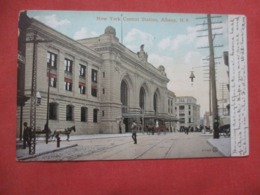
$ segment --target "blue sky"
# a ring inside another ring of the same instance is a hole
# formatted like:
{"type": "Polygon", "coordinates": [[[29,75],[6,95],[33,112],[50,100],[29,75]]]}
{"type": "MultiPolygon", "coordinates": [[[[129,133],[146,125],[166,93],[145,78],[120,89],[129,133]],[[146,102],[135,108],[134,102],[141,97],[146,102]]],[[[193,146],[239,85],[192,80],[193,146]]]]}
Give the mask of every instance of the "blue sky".
{"type": "MultiPolygon", "coordinates": [[[[154,13],[134,12],[98,12],[76,11],[38,11],[27,11],[28,17],[33,17],[60,32],[76,40],[86,38],[99,36],[104,33],[105,28],[110,25],[116,29],[116,35],[123,44],[134,52],[139,51],[141,43],[145,45],[144,49],[148,54],[148,61],[156,67],[160,65],[165,66],[167,75],[170,80],[168,84],[168,89],[172,90],[178,96],[193,96],[197,99],[197,103],[201,105],[201,115],[208,110],[209,98],[208,94],[209,86],[207,72],[207,68],[202,66],[208,65],[207,61],[201,60],[209,55],[208,49],[199,49],[199,47],[208,46],[208,42],[207,37],[199,38],[197,36],[202,35],[206,35],[208,31],[198,31],[206,28],[206,25],[198,25],[206,22],[206,19],[198,19],[196,18],[206,17],[206,13],[197,15],[193,14],[154,13]],[[195,77],[193,84],[189,78],[190,71],[194,71],[195,77]]],[[[212,18],[212,22],[223,22],[212,27],[221,28],[213,31],[216,33],[223,33],[223,35],[215,36],[214,44],[225,46],[220,48],[215,48],[215,56],[219,57],[223,57],[223,51],[228,51],[228,39],[227,16],[223,14],[221,18],[212,18]]],[[[224,83],[228,83],[227,68],[223,63],[223,59],[217,60],[217,86],[219,99],[222,97],[222,89],[220,92],[220,86],[224,83]]],[[[224,99],[228,96],[228,92],[224,92],[224,99]]]]}

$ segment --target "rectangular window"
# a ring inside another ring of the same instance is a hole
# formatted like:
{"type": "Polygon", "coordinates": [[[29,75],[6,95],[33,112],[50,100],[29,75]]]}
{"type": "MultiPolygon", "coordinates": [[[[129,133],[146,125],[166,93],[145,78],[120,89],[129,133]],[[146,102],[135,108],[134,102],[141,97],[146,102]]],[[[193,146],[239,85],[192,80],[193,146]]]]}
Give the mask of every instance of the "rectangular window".
{"type": "Polygon", "coordinates": [[[105,94],[105,89],[103,87],[103,94],[105,94]]]}
{"type": "Polygon", "coordinates": [[[86,89],[85,85],[81,84],[79,84],[79,93],[81,94],[85,94],[86,93],[86,89]]]}
{"type": "Polygon", "coordinates": [[[86,76],[86,66],[82,65],[80,65],[79,73],[80,77],[81,77],[85,78],[86,76]]]}
{"type": "Polygon", "coordinates": [[[57,79],[53,77],[52,78],[48,78],[50,79],[50,84],[49,82],[50,87],[52,87],[56,88],[57,79]]]}
{"type": "Polygon", "coordinates": [[[103,110],[102,112],[102,116],[105,116],[105,112],[103,110]]]}
{"type": "Polygon", "coordinates": [[[49,52],[47,52],[47,66],[49,67],[56,68],[57,66],[57,55],[53,53],[49,52]]]}
{"type": "Polygon", "coordinates": [[[185,106],[179,106],[179,110],[184,110],[185,108],[185,106]]]}
{"type": "Polygon", "coordinates": [[[72,80],[70,79],[65,78],[64,81],[64,89],[67,91],[72,91],[72,80]]]}
{"type": "Polygon", "coordinates": [[[72,73],[72,67],[73,61],[65,58],[64,63],[64,70],[69,73],[72,73]]]}
{"type": "Polygon", "coordinates": [[[97,87],[94,85],[92,85],[91,89],[91,93],[93,97],[97,97],[97,87]]]}
{"type": "Polygon", "coordinates": [[[97,83],[97,70],[92,69],[92,82],[97,83]]]}
{"type": "Polygon", "coordinates": [[[49,86],[52,87],[56,88],[57,84],[57,80],[56,75],[57,74],[47,73],[47,76],[49,80],[49,86]]]}
{"type": "Polygon", "coordinates": [[[98,115],[98,109],[94,109],[93,112],[93,122],[96,123],[97,123],[98,119],[97,121],[98,115]]]}
{"type": "Polygon", "coordinates": [[[81,107],[81,122],[87,122],[88,108],[84,107],[81,107]]]}
{"type": "Polygon", "coordinates": [[[105,78],[105,72],[103,72],[103,78],[105,78]]]}

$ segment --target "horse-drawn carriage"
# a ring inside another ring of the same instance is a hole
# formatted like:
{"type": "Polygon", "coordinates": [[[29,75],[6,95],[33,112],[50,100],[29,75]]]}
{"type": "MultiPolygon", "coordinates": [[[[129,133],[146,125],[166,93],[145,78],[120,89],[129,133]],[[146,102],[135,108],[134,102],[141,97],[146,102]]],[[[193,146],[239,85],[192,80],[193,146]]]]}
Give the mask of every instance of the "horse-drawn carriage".
{"type": "Polygon", "coordinates": [[[63,128],[57,129],[55,130],[52,136],[52,140],[54,138],[59,139],[59,135],[61,134],[63,135],[67,135],[67,141],[69,141],[71,131],[75,131],[74,132],[76,131],[76,127],[74,126],[67,128],[63,128]]]}
{"type": "Polygon", "coordinates": [[[230,117],[228,116],[224,116],[226,117],[222,117],[220,118],[219,127],[219,135],[223,135],[225,137],[230,137],[230,117]]]}
{"type": "MultiPolygon", "coordinates": [[[[67,128],[62,128],[56,129],[52,134],[52,132],[48,127],[47,134],[48,140],[51,141],[56,138],[56,139],[61,135],[59,134],[66,135],[67,135],[67,141],[69,141],[71,131],[76,131],[76,127],[74,126],[67,128]]],[[[35,132],[35,136],[37,140],[38,139],[41,137],[46,137],[46,128],[47,130],[46,126],[42,131],[40,127],[37,127],[35,132]]]]}
{"type": "Polygon", "coordinates": [[[230,124],[226,124],[219,127],[219,135],[223,135],[225,137],[230,137],[230,124]]]}

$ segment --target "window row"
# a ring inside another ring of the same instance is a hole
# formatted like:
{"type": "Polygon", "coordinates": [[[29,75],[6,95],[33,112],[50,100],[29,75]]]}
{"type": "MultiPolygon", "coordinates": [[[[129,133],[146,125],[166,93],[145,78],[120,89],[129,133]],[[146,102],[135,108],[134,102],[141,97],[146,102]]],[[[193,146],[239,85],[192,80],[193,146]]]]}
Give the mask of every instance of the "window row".
{"type": "MultiPolygon", "coordinates": [[[[59,107],[57,103],[50,103],[49,106],[49,119],[52,120],[58,120],[58,111],[59,107]]],[[[70,105],[67,105],[66,108],[66,121],[74,121],[75,117],[74,119],[75,114],[74,111],[74,106],[70,105]]],[[[80,121],[83,122],[88,122],[88,108],[86,107],[81,107],[80,116],[80,121]]],[[[93,122],[96,123],[98,122],[98,109],[93,109],[93,122]]]]}
{"type": "MultiPolygon", "coordinates": [[[[97,78],[98,74],[97,70],[93,69],[91,71],[92,82],[91,89],[91,94],[93,97],[97,97],[97,78]]],[[[47,66],[52,69],[56,69],[57,65],[57,55],[53,53],[49,52],[47,52],[47,66]]],[[[49,71],[47,74],[47,75],[49,78],[49,86],[55,88],[57,87],[57,76],[54,70],[54,73],[49,71]]],[[[64,78],[64,90],[69,91],[73,91],[73,84],[72,79],[65,77],[64,78]]],[[[65,58],[64,63],[64,68],[65,72],[70,73],[72,74],[72,70],[73,62],[72,60],[65,58]]],[[[86,84],[83,80],[83,82],[79,82],[78,87],[78,92],[81,94],[86,94],[86,84]]],[[[86,78],[86,66],[80,64],[79,73],[79,77],[84,78],[86,78]]]]}
{"type": "MultiPolygon", "coordinates": [[[[57,69],[57,58],[58,58],[57,54],[55,54],[51,52],[48,51],[47,54],[47,66],[53,69],[57,69]]],[[[64,71],[68,73],[72,74],[73,70],[73,60],[71,60],[67,58],[65,58],[64,61],[64,71]]],[[[79,76],[83,78],[86,78],[86,72],[87,70],[85,65],[79,64],[79,76]]],[[[97,83],[98,74],[97,70],[93,69],[92,70],[91,75],[92,78],[92,82],[97,83]]]]}

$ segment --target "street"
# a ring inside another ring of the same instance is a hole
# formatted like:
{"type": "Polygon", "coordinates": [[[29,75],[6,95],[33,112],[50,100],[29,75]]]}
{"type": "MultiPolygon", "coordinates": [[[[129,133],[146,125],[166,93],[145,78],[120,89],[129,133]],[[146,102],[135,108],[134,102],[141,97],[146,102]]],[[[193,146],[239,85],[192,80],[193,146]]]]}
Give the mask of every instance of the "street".
{"type": "MultiPolygon", "coordinates": [[[[30,161],[57,161],[84,160],[113,160],[150,159],[158,159],[181,158],[188,158],[219,157],[224,156],[219,153],[218,149],[207,143],[207,140],[210,136],[199,133],[190,133],[187,135],[183,133],[173,133],[148,135],[146,134],[138,133],[137,138],[137,144],[134,144],[130,134],[125,134],[125,136],[106,137],[95,139],[73,140],[68,143],[72,144],[76,144],[78,145],[64,150],[53,152],[35,157],[27,160],[30,161]]],[[[62,140],[61,145],[66,142],[62,140]]]]}

